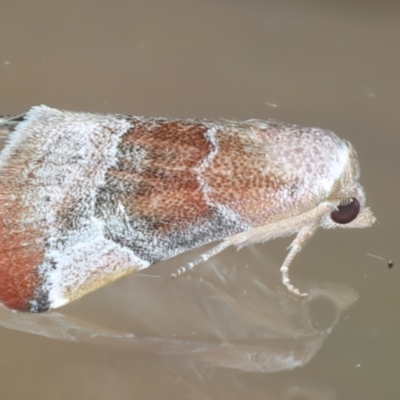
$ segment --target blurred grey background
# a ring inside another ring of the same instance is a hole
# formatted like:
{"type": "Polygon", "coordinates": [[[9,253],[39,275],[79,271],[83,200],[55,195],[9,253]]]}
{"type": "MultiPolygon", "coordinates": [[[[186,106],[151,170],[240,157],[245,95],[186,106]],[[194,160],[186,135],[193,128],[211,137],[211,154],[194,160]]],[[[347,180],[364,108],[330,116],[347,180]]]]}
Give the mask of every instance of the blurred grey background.
{"type": "MultiPolygon", "coordinates": [[[[68,343],[0,328],[0,394],[1,398],[36,399],[120,399],[187,398],[215,399],[260,398],[272,393],[274,380],[283,377],[299,387],[306,382],[313,387],[307,393],[294,390],[279,399],[393,399],[399,397],[400,321],[398,307],[400,278],[399,227],[400,17],[400,2],[346,1],[218,0],[54,1],[2,0],[0,4],[0,114],[22,113],[35,104],[80,111],[113,112],[149,116],[225,118],[231,119],[272,118],[303,125],[327,128],[353,143],[359,155],[362,174],[361,181],[367,193],[368,202],[378,218],[377,224],[369,230],[319,231],[294,262],[292,273],[294,282],[332,282],[349,284],[359,295],[359,300],[345,313],[317,355],[306,366],[266,378],[265,374],[237,373],[224,369],[195,371],[191,380],[180,381],[172,366],[164,370],[162,380],[156,371],[163,357],[107,347],[68,343]],[[394,260],[394,267],[388,270],[385,261],[367,257],[366,252],[394,260]]],[[[66,307],[61,311],[111,326],[124,325],[112,309],[118,309],[117,295],[125,283],[117,282],[66,307]]],[[[218,256],[218,263],[235,263],[237,267],[278,268],[284,257],[290,239],[280,239],[236,254],[234,249],[218,256]],[[275,260],[275,265],[259,262],[265,253],[275,260]]],[[[188,297],[186,307],[189,316],[192,298],[188,297]]],[[[159,274],[164,272],[162,264],[153,270],[159,274]]],[[[135,314],[135,304],[130,304],[130,315],[135,314]]],[[[176,332],[180,330],[178,317],[176,332]]]]}

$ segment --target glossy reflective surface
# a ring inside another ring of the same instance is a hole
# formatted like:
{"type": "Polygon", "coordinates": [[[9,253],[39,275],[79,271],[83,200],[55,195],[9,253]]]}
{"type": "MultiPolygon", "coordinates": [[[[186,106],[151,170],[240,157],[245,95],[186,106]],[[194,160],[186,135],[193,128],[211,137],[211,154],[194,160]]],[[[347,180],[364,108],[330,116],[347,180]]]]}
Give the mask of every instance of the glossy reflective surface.
{"type": "Polygon", "coordinates": [[[319,231],[294,262],[291,274],[294,284],[313,293],[313,301],[297,302],[278,289],[278,268],[286,253],[287,238],[235,252],[234,248],[177,281],[170,281],[170,272],[195,256],[187,255],[144,271],[142,275],[128,277],[52,314],[38,316],[11,314],[2,309],[0,335],[2,383],[0,390],[1,398],[38,399],[162,399],[166,398],[187,399],[394,399],[400,392],[398,376],[400,323],[398,308],[400,275],[398,191],[400,99],[400,5],[387,1],[374,5],[367,2],[229,1],[178,0],[63,2],[4,1],[0,18],[0,114],[20,113],[37,103],[65,109],[172,117],[197,117],[234,119],[269,118],[330,129],[353,144],[359,154],[363,185],[378,222],[372,229],[319,231]],[[366,256],[367,252],[395,262],[390,270],[385,261],[366,256]]]}

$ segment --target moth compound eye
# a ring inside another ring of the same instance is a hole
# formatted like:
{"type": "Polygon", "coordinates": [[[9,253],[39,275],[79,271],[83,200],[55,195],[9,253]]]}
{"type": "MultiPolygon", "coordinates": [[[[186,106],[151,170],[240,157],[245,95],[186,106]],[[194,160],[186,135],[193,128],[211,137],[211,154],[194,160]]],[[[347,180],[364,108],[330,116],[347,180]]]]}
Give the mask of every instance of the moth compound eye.
{"type": "Polygon", "coordinates": [[[340,205],[335,210],[331,212],[331,219],[335,222],[339,224],[347,224],[351,222],[356,218],[359,213],[360,209],[360,202],[355,198],[351,198],[346,204],[340,205]]]}

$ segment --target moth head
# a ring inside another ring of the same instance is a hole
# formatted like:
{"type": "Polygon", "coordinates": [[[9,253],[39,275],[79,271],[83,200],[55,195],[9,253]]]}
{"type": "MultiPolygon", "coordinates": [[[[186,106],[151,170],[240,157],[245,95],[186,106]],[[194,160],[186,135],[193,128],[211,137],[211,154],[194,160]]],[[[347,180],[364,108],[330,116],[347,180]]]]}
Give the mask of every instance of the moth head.
{"type": "Polygon", "coordinates": [[[327,201],[331,206],[329,210],[322,216],[320,224],[323,227],[328,229],[337,227],[346,228],[362,228],[369,227],[375,223],[376,219],[370,208],[366,207],[366,198],[364,190],[358,181],[360,174],[360,169],[356,152],[349,142],[345,142],[348,149],[347,159],[343,164],[343,168],[341,173],[335,183],[329,196],[327,201]]]}

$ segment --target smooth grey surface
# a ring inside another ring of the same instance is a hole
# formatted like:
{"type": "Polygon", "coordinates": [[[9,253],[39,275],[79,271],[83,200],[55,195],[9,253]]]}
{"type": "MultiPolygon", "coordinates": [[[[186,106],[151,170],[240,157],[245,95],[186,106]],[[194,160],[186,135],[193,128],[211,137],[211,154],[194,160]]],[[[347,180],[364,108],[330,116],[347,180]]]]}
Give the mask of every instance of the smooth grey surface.
{"type": "MultiPolygon", "coordinates": [[[[400,275],[398,191],[400,99],[400,3],[395,2],[257,1],[170,0],[37,2],[19,0],[0,2],[0,114],[20,113],[37,104],[82,111],[114,112],[150,116],[224,118],[232,119],[273,118],[306,126],[318,126],[329,129],[353,143],[359,155],[362,175],[361,182],[367,193],[367,202],[378,218],[377,224],[369,230],[319,231],[294,262],[291,276],[296,285],[348,284],[360,295],[358,301],[345,311],[315,357],[303,367],[273,374],[201,366],[183,358],[143,352],[116,346],[60,341],[4,328],[0,330],[1,369],[0,394],[2,398],[35,399],[153,399],[164,398],[223,399],[262,398],[297,399],[393,399],[399,396],[400,325],[398,308],[400,275]],[[369,257],[366,252],[394,260],[394,268],[388,269],[385,261],[369,257]]],[[[150,286],[146,297],[136,296],[132,302],[119,300],[125,291],[128,299],[136,281],[133,275],[66,307],[60,312],[113,329],[163,337],[190,331],[192,324],[199,323],[195,309],[202,301],[201,294],[185,289],[184,282],[150,286]],[[166,302],[169,295],[176,305],[181,295],[181,307],[169,308],[166,302]],[[154,301],[160,294],[160,287],[164,290],[162,306],[154,301]]],[[[263,281],[266,269],[277,270],[284,257],[289,240],[284,239],[244,250],[237,254],[232,250],[219,256],[215,264],[231,266],[243,272],[246,266],[263,281]]],[[[167,265],[159,265],[145,273],[168,276],[179,265],[177,261],[167,265]]],[[[328,327],[333,318],[323,304],[316,312],[318,323],[328,327]]],[[[247,331],[243,333],[243,343],[250,344],[258,339],[247,331]]],[[[216,327],[215,320],[204,318],[204,330],[216,327]]],[[[204,271],[195,271],[188,279],[200,279],[204,271]]],[[[276,310],[266,298],[265,311],[276,310]]],[[[277,329],[287,329],[286,320],[278,323],[277,329]]]]}

